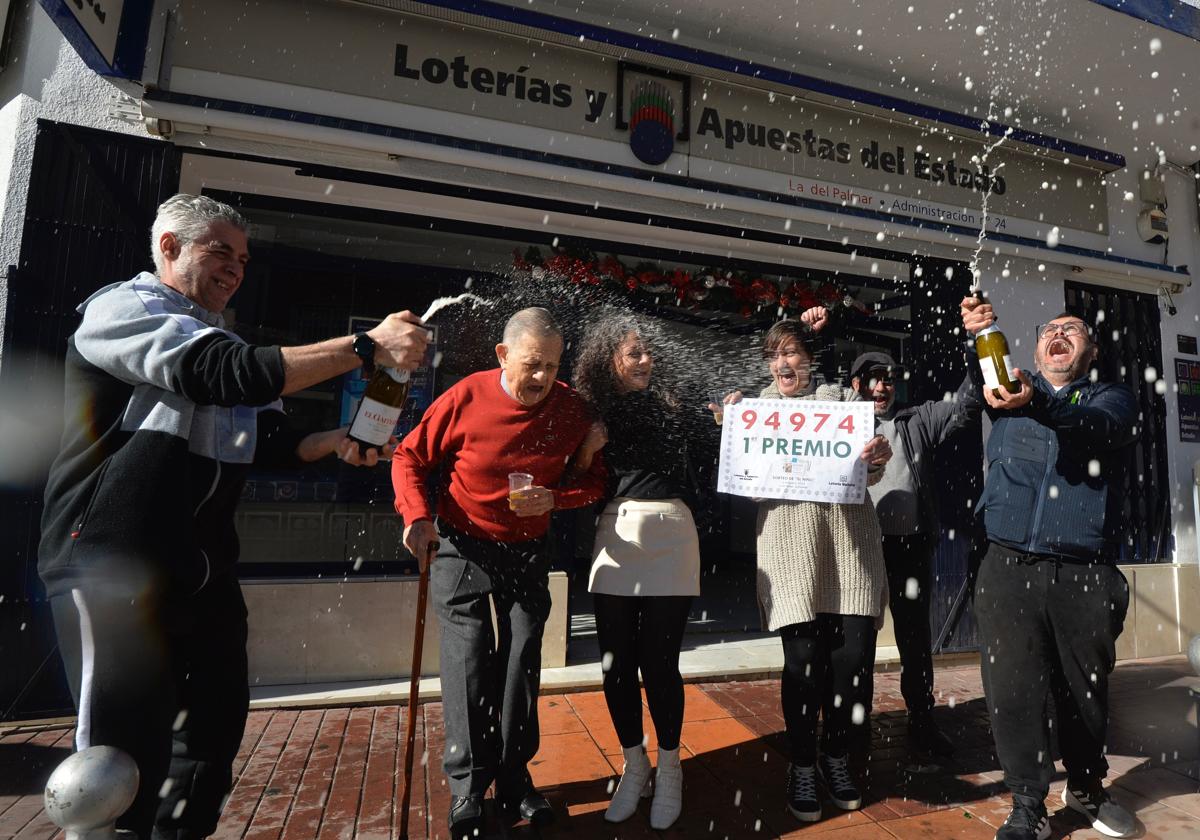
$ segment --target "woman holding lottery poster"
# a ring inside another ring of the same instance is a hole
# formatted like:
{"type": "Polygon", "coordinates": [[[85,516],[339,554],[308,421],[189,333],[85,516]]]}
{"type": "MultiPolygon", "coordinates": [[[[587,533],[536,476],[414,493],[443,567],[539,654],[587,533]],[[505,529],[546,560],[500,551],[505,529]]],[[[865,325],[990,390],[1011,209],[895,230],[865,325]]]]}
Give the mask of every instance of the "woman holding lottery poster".
{"type": "MultiPolygon", "coordinates": [[[[682,810],[682,773],[678,754],[685,702],[678,659],[692,598],[699,594],[699,543],[692,513],[697,494],[688,456],[688,440],[701,428],[712,434],[712,422],[702,410],[691,412],[654,375],[658,334],[649,322],[625,312],[611,312],[586,332],[575,365],[575,387],[594,407],[608,438],[604,456],[610,474],[605,506],[598,519],[589,582],[594,600],[598,642],[603,655],[605,699],[624,753],[624,770],[604,818],[617,823],[632,817],[641,798],[650,795],[651,766],[645,749],[639,669],[657,737],[657,766],[649,822],[654,829],[666,829],[676,821],[682,810]]],[[[576,457],[576,469],[586,469],[591,453],[604,444],[604,432],[593,436],[576,457]]]]}
{"type": "MultiPolygon", "coordinates": [[[[764,628],[780,633],[784,651],[781,700],[792,757],[787,780],[787,807],[798,820],[815,823],[821,816],[818,781],[837,808],[855,811],[863,802],[848,759],[854,733],[869,737],[876,635],[887,603],[887,582],[880,531],[870,499],[858,504],[762,499],[759,503],[757,526],[757,595],[764,628]],[[817,715],[824,716],[823,737],[818,751],[817,715]]],[[[815,385],[810,374],[813,356],[807,340],[828,316],[822,307],[806,311],[800,319],[777,322],[764,336],[762,353],[773,381],[759,394],[762,399],[849,401],[861,399],[854,390],[837,385],[815,385]]],[[[883,436],[874,436],[859,456],[868,463],[868,484],[879,482],[892,451],[883,436]]],[[[735,403],[743,397],[735,391],[724,402],[735,403]]]]}

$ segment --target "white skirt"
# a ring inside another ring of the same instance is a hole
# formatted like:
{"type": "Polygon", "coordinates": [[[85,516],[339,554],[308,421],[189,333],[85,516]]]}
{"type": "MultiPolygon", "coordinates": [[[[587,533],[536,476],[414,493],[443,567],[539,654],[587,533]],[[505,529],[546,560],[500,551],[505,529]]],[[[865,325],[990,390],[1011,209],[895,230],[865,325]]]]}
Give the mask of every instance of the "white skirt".
{"type": "Polygon", "coordinates": [[[616,498],[606,506],[597,523],[588,591],[604,594],[630,596],[699,596],[699,545],[694,520],[688,507],[679,499],[647,500],[616,498]]]}

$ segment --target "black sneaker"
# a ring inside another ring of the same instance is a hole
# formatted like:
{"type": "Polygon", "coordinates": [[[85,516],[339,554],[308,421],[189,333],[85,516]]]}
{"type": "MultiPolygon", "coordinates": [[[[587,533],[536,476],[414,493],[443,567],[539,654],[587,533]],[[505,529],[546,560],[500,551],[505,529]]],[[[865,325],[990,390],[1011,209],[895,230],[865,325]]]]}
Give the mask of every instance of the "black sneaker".
{"type": "Polygon", "coordinates": [[[513,798],[500,800],[499,805],[505,817],[514,823],[521,820],[526,820],[532,825],[539,828],[545,827],[553,823],[555,819],[555,814],[548,800],[534,788],[530,787],[522,797],[518,799],[513,798]]]}
{"type": "Polygon", "coordinates": [[[995,840],[1048,840],[1050,833],[1049,822],[1044,804],[1040,802],[1025,801],[1024,797],[1014,797],[1012,811],[998,831],[995,840]]]}
{"type": "Polygon", "coordinates": [[[475,840],[484,836],[484,824],[483,797],[478,795],[470,796],[452,796],[451,801],[448,821],[451,840],[475,840]]]}
{"type": "Polygon", "coordinates": [[[910,716],[907,728],[907,753],[905,758],[904,769],[913,774],[934,774],[952,763],[954,747],[951,740],[938,728],[931,715],[910,716]]]}
{"type": "Polygon", "coordinates": [[[790,764],[788,770],[787,784],[786,788],[787,808],[796,819],[806,822],[817,822],[821,817],[821,809],[816,790],[816,770],[814,766],[801,766],[790,764]]]}
{"type": "Polygon", "coordinates": [[[1095,830],[1110,837],[1122,838],[1131,836],[1136,830],[1136,821],[1132,814],[1109,796],[1101,783],[1081,787],[1069,784],[1063,789],[1062,800],[1065,805],[1087,817],[1095,830]]]}
{"type": "Polygon", "coordinates": [[[858,810],[862,804],[862,797],[849,768],[848,758],[822,755],[818,763],[818,770],[821,780],[834,804],[843,810],[858,810]]]}
{"type": "Polygon", "coordinates": [[[938,759],[950,759],[954,753],[954,746],[950,739],[941,731],[931,715],[910,716],[908,727],[908,732],[910,748],[918,754],[938,759]]]}

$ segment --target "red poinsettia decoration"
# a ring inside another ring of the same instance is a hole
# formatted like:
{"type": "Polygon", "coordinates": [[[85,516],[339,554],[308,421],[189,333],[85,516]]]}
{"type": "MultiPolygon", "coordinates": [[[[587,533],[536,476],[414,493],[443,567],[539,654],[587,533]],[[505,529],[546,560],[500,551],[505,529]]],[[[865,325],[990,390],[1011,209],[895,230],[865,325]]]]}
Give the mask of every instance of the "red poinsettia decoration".
{"type": "Polygon", "coordinates": [[[826,282],[814,289],[802,281],[792,282],[782,288],[773,280],[714,269],[707,269],[694,273],[678,267],[665,273],[652,263],[640,263],[631,270],[612,254],[599,259],[584,259],[559,251],[544,259],[536,248],[531,248],[523,255],[518,251],[513,252],[513,267],[523,272],[537,268],[581,286],[609,286],[623,289],[629,293],[641,292],[658,295],[672,293],[677,305],[696,306],[716,289],[729,288],[743,318],[749,318],[756,311],[772,305],[796,314],[818,305],[833,307],[844,304],[868,314],[870,310],[830,282],[826,282]]]}

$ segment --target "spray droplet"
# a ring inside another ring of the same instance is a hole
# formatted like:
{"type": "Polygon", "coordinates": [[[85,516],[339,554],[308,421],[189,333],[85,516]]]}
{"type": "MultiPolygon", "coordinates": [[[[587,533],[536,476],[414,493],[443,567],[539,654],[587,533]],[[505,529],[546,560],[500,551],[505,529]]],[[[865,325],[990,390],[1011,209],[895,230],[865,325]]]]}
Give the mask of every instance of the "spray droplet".
{"type": "Polygon", "coordinates": [[[920,593],[920,582],[914,577],[910,577],[906,579],[904,596],[907,600],[917,600],[920,593]]]}

